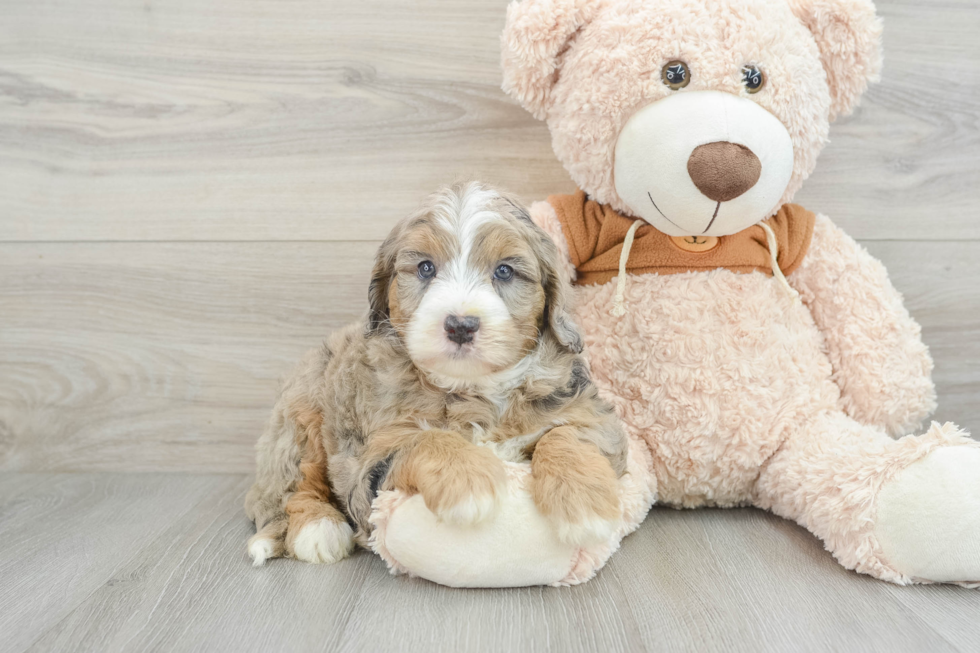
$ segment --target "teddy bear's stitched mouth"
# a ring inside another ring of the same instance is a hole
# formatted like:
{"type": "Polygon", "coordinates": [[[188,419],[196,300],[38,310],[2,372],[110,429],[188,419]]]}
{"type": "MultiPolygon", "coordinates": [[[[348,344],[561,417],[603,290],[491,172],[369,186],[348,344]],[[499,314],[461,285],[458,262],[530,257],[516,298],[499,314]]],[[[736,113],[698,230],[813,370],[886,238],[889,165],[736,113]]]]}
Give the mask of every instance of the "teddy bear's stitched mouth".
{"type": "MultiPolygon", "coordinates": [[[[648,197],[654,207],[663,218],[680,229],[684,230],[684,228],[671,220],[661,211],[652,197],[652,195],[648,190],[648,197]]],[[[716,203],[716,208],[711,219],[702,234],[705,234],[710,229],[717,217],[720,210],[720,206],[721,202],[720,201],[716,203]]]]}
{"type": "Polygon", "coordinates": [[[702,233],[703,235],[710,229],[717,217],[720,210],[720,206],[721,202],[720,201],[716,203],[716,208],[708,225],[702,233]]]}

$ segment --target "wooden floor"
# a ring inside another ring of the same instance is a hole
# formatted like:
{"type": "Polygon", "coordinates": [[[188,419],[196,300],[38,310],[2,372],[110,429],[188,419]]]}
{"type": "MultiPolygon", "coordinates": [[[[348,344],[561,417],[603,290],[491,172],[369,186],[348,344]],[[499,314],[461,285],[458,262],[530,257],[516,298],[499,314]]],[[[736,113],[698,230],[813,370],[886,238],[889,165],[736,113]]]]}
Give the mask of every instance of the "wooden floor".
{"type": "Polygon", "coordinates": [[[591,583],[567,589],[454,590],[416,579],[389,576],[381,559],[365,551],[329,567],[279,560],[257,570],[249,565],[242,544],[250,532],[240,507],[250,479],[244,475],[104,474],[7,474],[0,477],[0,579],[0,648],[5,651],[395,651],[791,651],[977,651],[979,606],[977,592],[941,586],[897,587],[844,571],[804,529],[757,510],[682,512],[656,509],[591,583]]]}
{"type": "MultiPolygon", "coordinates": [[[[500,92],[498,39],[507,0],[290,0],[3,0],[0,4],[0,651],[274,650],[746,650],[980,650],[980,592],[940,586],[900,588],[846,572],[801,528],[758,511],[654,511],[594,581],[578,588],[460,591],[387,574],[380,559],[363,552],[330,568],[281,561],[253,570],[243,551],[250,528],[241,508],[256,439],[274,397],[275,381],[309,346],[364,311],[371,255],[388,228],[437,185],[460,175],[496,182],[531,200],[573,188],[551,151],[548,131],[500,92]]],[[[941,407],[936,417],[980,430],[980,46],[978,0],[879,0],[886,25],[886,70],[858,113],[832,126],[831,143],[797,201],[828,214],[888,265],[935,356],[941,407]]]]}

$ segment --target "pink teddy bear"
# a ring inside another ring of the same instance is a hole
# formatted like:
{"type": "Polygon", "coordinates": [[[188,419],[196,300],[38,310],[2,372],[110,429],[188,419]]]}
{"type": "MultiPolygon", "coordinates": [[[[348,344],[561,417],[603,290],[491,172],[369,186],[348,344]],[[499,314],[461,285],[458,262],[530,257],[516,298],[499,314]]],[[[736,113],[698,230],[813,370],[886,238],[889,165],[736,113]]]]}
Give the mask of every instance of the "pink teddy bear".
{"type": "Polygon", "coordinates": [[[951,424],[933,424],[924,435],[908,435],[936,408],[930,355],[883,266],[829,220],[790,203],[826,143],[830,121],[851,111],[880,68],[880,24],[870,0],[524,0],[510,4],[503,39],[504,89],[549,127],[555,152],[582,191],[532,205],[532,218],[550,234],[568,260],[567,275],[577,285],[577,319],[584,332],[594,381],[619,412],[633,441],[629,472],[623,479],[623,521],[607,544],[574,551],[556,542],[522,490],[523,471],[513,466],[513,492],[495,519],[478,531],[458,532],[396,496],[378,497],[375,547],[394,568],[457,586],[579,582],[592,576],[656,501],[677,508],[756,506],[797,522],[816,534],[844,567],[897,583],[980,581],[980,445],[951,424]]]}

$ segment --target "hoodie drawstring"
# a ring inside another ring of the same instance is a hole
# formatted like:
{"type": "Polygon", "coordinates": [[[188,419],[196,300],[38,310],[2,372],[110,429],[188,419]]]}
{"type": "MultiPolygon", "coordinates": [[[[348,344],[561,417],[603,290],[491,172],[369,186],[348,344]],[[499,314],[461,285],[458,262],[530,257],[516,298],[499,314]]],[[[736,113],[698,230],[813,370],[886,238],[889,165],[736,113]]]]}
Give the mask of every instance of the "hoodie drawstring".
{"type": "MultiPolygon", "coordinates": [[[[626,312],[625,294],[627,282],[627,276],[626,267],[631,248],[633,244],[636,231],[643,221],[637,219],[630,227],[625,237],[620,257],[617,285],[613,301],[612,315],[616,317],[622,317],[626,312]]],[[[764,221],[757,223],[766,234],[768,248],[770,256],[770,263],[773,275],[797,302],[801,301],[799,293],[789,284],[778,263],[778,242],[775,234],[771,227],[764,221]]]]}
{"type": "Polygon", "coordinates": [[[766,222],[762,221],[757,224],[762,227],[766,234],[771,261],[771,268],[774,276],[778,279],[788,292],[797,302],[801,301],[799,293],[789,284],[778,263],[778,243],[774,231],[766,222]]]}
{"type": "Polygon", "coordinates": [[[635,233],[642,221],[637,219],[630,227],[625,237],[619,263],[619,268],[616,292],[615,293],[613,303],[612,315],[616,317],[622,317],[626,313],[625,301],[626,277],[626,267],[629,255],[634,239],[635,233]]]}

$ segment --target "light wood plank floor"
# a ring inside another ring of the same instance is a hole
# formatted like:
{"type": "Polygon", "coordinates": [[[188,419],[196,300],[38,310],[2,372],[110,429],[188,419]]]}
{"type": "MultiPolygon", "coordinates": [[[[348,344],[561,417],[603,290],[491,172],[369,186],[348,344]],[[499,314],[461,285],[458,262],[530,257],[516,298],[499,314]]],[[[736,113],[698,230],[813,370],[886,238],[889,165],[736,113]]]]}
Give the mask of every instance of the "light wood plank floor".
{"type": "MultiPolygon", "coordinates": [[[[980,592],[939,586],[900,588],[845,572],[804,529],[755,510],[678,512],[656,509],[595,580],[580,588],[458,591],[388,574],[380,560],[364,552],[329,568],[280,560],[256,571],[247,562],[243,545],[251,529],[241,508],[252,465],[252,447],[274,398],[275,382],[306,348],[363,312],[371,255],[388,228],[435,186],[460,175],[498,183],[531,200],[574,188],[551,151],[548,131],[500,92],[498,39],[507,0],[290,0],[3,0],[0,4],[0,651],[272,650],[798,650],[980,650],[980,592]]],[[[831,217],[886,263],[934,354],[940,398],[938,417],[980,430],[980,60],[979,0],[879,0],[886,25],[886,68],[859,111],[831,127],[832,142],[796,200],[831,217]]]]}
{"type": "Polygon", "coordinates": [[[242,544],[250,531],[240,507],[250,479],[246,475],[10,474],[0,479],[0,575],[4,580],[0,611],[3,650],[60,651],[217,650],[274,651],[498,650],[507,651],[789,651],[976,651],[978,598],[974,592],[941,586],[901,588],[846,572],[802,528],[757,510],[684,512],[656,509],[596,579],[585,585],[567,589],[453,590],[416,579],[389,576],[381,559],[364,551],[332,566],[313,566],[279,559],[260,569],[250,568],[242,544]]]}

